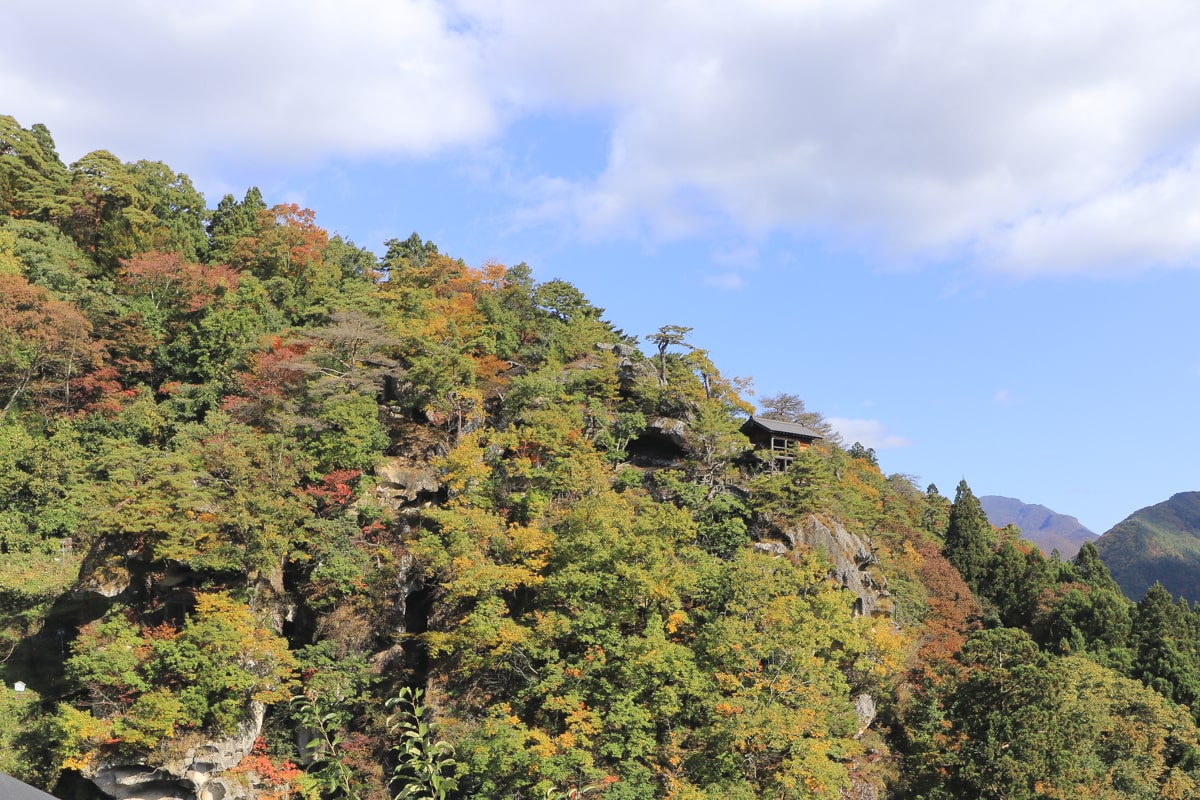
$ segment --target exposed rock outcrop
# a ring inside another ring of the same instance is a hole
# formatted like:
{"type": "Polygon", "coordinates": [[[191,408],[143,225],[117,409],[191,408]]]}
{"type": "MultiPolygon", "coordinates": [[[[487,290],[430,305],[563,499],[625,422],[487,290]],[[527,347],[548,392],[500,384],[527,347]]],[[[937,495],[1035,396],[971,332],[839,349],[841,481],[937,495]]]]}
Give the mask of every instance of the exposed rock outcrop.
{"type": "MultiPolygon", "coordinates": [[[[156,765],[114,758],[100,760],[82,772],[90,780],[103,792],[116,800],[253,800],[256,795],[254,774],[230,771],[250,754],[262,728],[265,708],[261,703],[253,702],[249,719],[243,722],[233,736],[199,741],[193,745],[174,743],[183,753],[156,765]]],[[[167,744],[165,748],[168,752],[173,744],[167,744]]]]}
{"type": "Polygon", "coordinates": [[[861,737],[874,721],[877,715],[877,705],[872,695],[867,693],[863,693],[856,696],[853,700],[856,714],[858,718],[860,726],[855,738],[861,737]]]}
{"type": "Polygon", "coordinates": [[[113,599],[129,590],[133,579],[130,562],[138,557],[136,552],[130,552],[127,544],[107,537],[101,537],[92,547],[84,558],[80,571],[80,578],[72,590],[72,595],[80,599],[97,598],[113,599]]]}
{"type": "Polygon", "coordinates": [[[626,344],[617,344],[597,343],[595,347],[599,350],[612,352],[618,358],[618,376],[622,392],[633,393],[638,385],[643,382],[656,379],[654,368],[650,362],[644,358],[636,347],[626,344]]]}
{"type": "Polygon", "coordinates": [[[783,528],[780,532],[787,542],[765,541],[756,543],[756,549],[781,554],[802,548],[814,549],[824,553],[832,565],[831,575],[843,586],[856,595],[856,612],[866,616],[887,616],[892,612],[885,578],[877,568],[877,559],[871,547],[859,536],[848,531],[839,522],[830,522],[816,515],[808,515],[800,523],[783,528]]]}
{"type": "Polygon", "coordinates": [[[612,352],[620,359],[622,364],[631,360],[641,353],[635,346],[623,343],[618,343],[596,342],[595,347],[598,351],[612,352]]]}
{"type": "Polygon", "coordinates": [[[378,480],[375,497],[383,506],[395,509],[417,502],[423,497],[433,497],[441,488],[435,471],[428,463],[401,457],[387,459],[375,469],[378,480]]]}
{"type": "Polygon", "coordinates": [[[688,446],[688,423],[683,419],[668,417],[657,417],[647,422],[646,432],[656,436],[682,449],[688,446]]]}
{"type": "Polygon", "coordinates": [[[879,791],[875,784],[855,782],[850,789],[843,791],[842,796],[844,800],[879,800],[879,791]]]}
{"type": "Polygon", "coordinates": [[[626,446],[626,452],[631,462],[638,466],[653,468],[669,468],[678,466],[688,453],[688,424],[685,420],[672,417],[660,416],[649,421],[643,431],[626,446]]]}
{"type": "MultiPolygon", "coordinates": [[[[802,549],[819,550],[831,564],[831,576],[856,596],[855,604],[856,612],[866,616],[886,617],[891,615],[891,605],[885,578],[877,568],[878,560],[869,544],[861,537],[846,530],[842,524],[816,515],[808,515],[798,523],[777,529],[775,533],[785,541],[765,540],[756,542],[754,546],[758,551],[781,556],[802,549]]],[[[878,778],[854,772],[851,777],[851,785],[840,793],[843,800],[880,800],[878,778]]],[[[853,697],[852,702],[859,726],[855,738],[861,739],[873,725],[878,713],[876,699],[869,693],[863,692],[853,697]]],[[[871,761],[869,752],[865,758],[871,761]]]]}

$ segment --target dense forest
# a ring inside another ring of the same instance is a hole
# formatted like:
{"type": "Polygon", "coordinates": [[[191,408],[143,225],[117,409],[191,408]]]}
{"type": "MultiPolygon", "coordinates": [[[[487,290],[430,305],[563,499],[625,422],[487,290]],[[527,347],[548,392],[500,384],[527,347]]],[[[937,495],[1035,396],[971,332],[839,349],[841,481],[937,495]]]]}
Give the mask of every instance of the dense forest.
{"type": "Polygon", "coordinates": [[[256,188],[209,207],[187,177],[156,161],[125,162],[103,150],[65,166],[47,129],[0,116],[0,675],[0,770],[66,798],[602,798],[606,800],[1185,798],[1200,797],[1200,614],[1155,585],[1137,603],[1125,598],[1090,543],[1071,561],[1044,557],[1013,528],[993,529],[965,480],[950,498],[901,474],[883,475],[870,448],[844,443],[792,393],[754,400],[749,382],[723,373],[678,320],[635,336],[615,328],[575,285],[534,279],[526,265],[467,265],[417,235],[389,240],[381,256],[321,229],[312,210],[267,202],[256,188]],[[824,436],[781,468],[740,431],[749,415],[804,424],[824,436]]]}

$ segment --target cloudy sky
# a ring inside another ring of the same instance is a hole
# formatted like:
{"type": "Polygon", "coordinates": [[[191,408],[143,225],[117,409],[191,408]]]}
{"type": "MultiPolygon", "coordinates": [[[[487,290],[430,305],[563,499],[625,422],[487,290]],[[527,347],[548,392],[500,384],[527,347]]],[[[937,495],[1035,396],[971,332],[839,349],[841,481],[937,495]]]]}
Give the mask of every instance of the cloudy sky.
{"type": "Polygon", "coordinates": [[[1199,490],[1200,244],[1200,5],[1170,0],[976,0],[745,0],[722,2],[471,0],[104,2],[46,0],[6,8],[0,36],[0,113],[49,126],[67,163],[99,148],[129,160],[160,160],[191,176],[211,204],[258,184],[269,202],[295,201],[315,209],[322,225],[380,253],[385,239],[418,233],[466,261],[528,262],[538,279],[564,278],[578,285],[621,329],[643,337],[665,324],[687,325],[726,373],[754,378],[759,396],[791,391],[831,418],[846,437],[877,448],[882,467],[951,492],[964,476],[976,493],[1014,496],[1074,515],[1097,532],[1178,491],[1199,490]]]}

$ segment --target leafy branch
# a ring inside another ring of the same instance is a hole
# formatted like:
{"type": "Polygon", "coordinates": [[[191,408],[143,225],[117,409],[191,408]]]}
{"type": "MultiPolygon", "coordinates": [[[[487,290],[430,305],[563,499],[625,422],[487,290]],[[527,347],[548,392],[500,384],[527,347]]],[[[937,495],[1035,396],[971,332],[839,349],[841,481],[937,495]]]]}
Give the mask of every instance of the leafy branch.
{"type": "Polygon", "coordinates": [[[311,697],[302,694],[292,697],[292,703],[302,724],[316,735],[307,745],[312,766],[308,773],[316,778],[325,794],[343,797],[349,800],[359,800],[352,771],[341,756],[341,737],[338,731],[339,713],[331,712],[322,714],[311,697]]]}
{"type": "Polygon", "coordinates": [[[456,765],[453,747],[447,742],[435,739],[431,724],[427,721],[428,709],[422,702],[423,690],[404,687],[395,698],[389,700],[386,705],[394,710],[388,721],[389,733],[399,734],[399,742],[392,747],[399,760],[393,771],[392,785],[400,787],[393,800],[445,800],[448,793],[457,789],[457,782],[452,773],[456,765]]]}

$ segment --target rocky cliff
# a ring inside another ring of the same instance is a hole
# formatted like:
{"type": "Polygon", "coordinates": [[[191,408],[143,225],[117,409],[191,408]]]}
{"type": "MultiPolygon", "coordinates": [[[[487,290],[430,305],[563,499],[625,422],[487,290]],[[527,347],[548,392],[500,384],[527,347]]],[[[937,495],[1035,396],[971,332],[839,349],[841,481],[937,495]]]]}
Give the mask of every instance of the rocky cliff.
{"type": "Polygon", "coordinates": [[[146,760],[112,759],[100,760],[82,771],[100,790],[116,800],[253,800],[258,794],[258,777],[253,771],[236,769],[252,752],[254,744],[262,729],[264,708],[261,703],[252,703],[248,718],[239,726],[236,734],[226,738],[181,740],[165,743],[161,749],[168,756],[162,763],[148,764],[146,760]]]}

